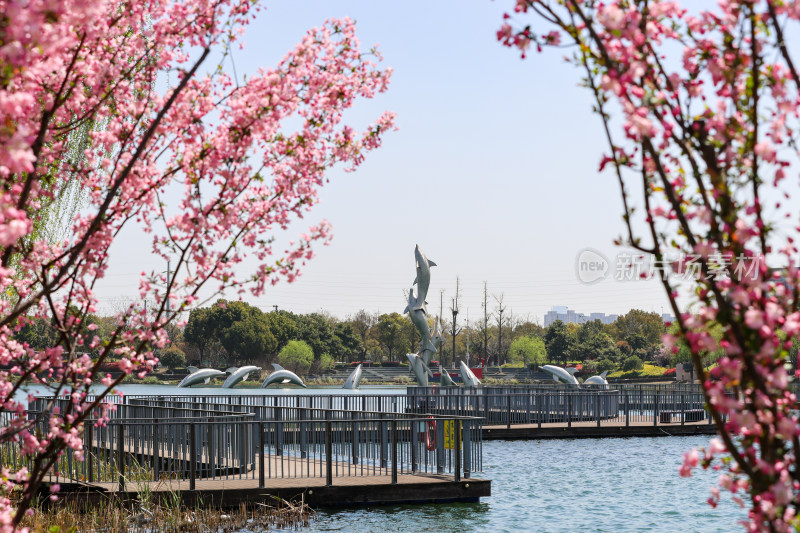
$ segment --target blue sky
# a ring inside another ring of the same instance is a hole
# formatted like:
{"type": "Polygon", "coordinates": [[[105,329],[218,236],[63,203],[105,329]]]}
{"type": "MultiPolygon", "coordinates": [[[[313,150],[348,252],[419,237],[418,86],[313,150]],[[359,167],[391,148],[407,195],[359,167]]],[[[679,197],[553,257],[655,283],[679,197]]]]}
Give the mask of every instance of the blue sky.
{"type": "MultiPolygon", "coordinates": [[[[492,295],[503,295],[505,306],[517,316],[539,321],[552,305],[565,305],[582,312],[624,313],[632,308],[668,312],[661,286],[654,282],[622,282],[607,279],[591,286],[579,283],[575,271],[576,255],[588,246],[613,259],[619,251],[612,242],[623,230],[619,194],[612,173],[597,174],[597,165],[605,148],[599,119],[592,115],[590,94],[578,86],[580,72],[552,51],[519,59],[519,54],[498,44],[494,34],[512,1],[470,2],[286,1],[268,5],[244,35],[245,49],[234,51],[238,76],[276,64],[307,30],[332,17],[351,17],[357,21],[358,35],[365,48],[378,43],[386,64],[395,70],[389,91],[370,101],[360,102],[347,119],[356,126],[363,126],[387,110],[396,111],[399,130],[386,135],[383,148],[371,154],[356,173],[333,172],[321,195],[322,201],[291,234],[325,217],[332,223],[335,237],[330,247],[320,247],[299,282],[276,286],[260,299],[247,300],[267,310],[273,305],[303,314],[322,309],[342,318],[362,308],[378,312],[403,312],[404,294],[414,279],[414,247],[417,243],[439,266],[433,269],[429,299],[431,312],[437,312],[441,290],[448,309],[458,276],[461,281],[462,313],[475,320],[482,312],[483,281],[488,282],[490,311],[496,306],[492,295]]],[[[166,269],[147,256],[148,243],[132,233],[122,246],[114,246],[108,280],[97,289],[103,309],[136,296],[136,274],[142,270],[166,269]]]]}

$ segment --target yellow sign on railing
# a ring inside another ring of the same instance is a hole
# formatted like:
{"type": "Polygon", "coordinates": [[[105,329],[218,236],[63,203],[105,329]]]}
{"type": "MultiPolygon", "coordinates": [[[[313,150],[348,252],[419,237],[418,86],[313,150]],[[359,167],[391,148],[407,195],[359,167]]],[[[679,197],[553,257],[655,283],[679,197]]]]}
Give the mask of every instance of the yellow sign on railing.
{"type": "Polygon", "coordinates": [[[444,437],[444,448],[450,450],[455,449],[456,439],[456,421],[452,420],[445,420],[443,429],[444,437]]]}

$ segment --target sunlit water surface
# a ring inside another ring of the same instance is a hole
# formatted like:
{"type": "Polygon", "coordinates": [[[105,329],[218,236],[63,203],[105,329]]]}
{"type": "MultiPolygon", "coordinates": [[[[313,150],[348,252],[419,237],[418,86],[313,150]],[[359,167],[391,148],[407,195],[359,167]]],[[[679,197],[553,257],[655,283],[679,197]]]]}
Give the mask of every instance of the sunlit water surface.
{"type": "Polygon", "coordinates": [[[473,504],[457,504],[390,506],[320,510],[310,527],[300,530],[306,532],[485,532],[515,532],[526,531],[549,532],[725,532],[742,530],[737,523],[747,514],[727,498],[715,510],[706,503],[710,487],[716,484],[717,473],[701,471],[691,478],[680,478],[678,474],[682,453],[693,446],[707,443],[703,437],[666,437],[662,438],[633,438],[520,441],[490,441],[484,443],[484,473],[477,476],[492,479],[492,496],[473,504]]]}

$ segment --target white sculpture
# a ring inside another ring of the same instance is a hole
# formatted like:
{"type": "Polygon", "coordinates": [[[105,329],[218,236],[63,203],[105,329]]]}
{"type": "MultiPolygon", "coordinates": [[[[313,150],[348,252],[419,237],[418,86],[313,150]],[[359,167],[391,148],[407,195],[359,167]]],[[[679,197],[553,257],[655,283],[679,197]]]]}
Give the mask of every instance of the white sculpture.
{"type": "Polygon", "coordinates": [[[248,379],[250,373],[256,372],[261,370],[261,367],[253,366],[246,366],[242,367],[232,367],[227,370],[230,374],[223,384],[221,388],[231,388],[240,382],[248,379]]]}
{"type": "Polygon", "coordinates": [[[447,371],[439,364],[440,378],[440,386],[454,386],[456,385],[447,371]]]}
{"type": "Polygon", "coordinates": [[[179,388],[183,388],[188,387],[202,383],[208,384],[211,379],[225,375],[227,373],[214,369],[207,368],[203,369],[199,369],[193,366],[187,366],[187,368],[191,373],[183,379],[178,385],[179,388]]]}
{"type": "Polygon", "coordinates": [[[291,383],[298,385],[304,388],[307,388],[301,378],[294,373],[281,367],[279,364],[273,363],[272,365],[275,371],[270,374],[264,381],[261,386],[261,388],[265,388],[274,383],[282,384],[291,383]]]}
{"type": "Polygon", "coordinates": [[[347,379],[343,387],[345,389],[358,389],[362,376],[362,365],[359,363],[355,369],[347,379]]]}
{"type": "Polygon", "coordinates": [[[465,387],[479,387],[481,384],[480,380],[478,379],[464,361],[459,361],[461,378],[463,383],[465,387]]]}
{"type": "Polygon", "coordinates": [[[573,374],[578,370],[574,368],[568,368],[566,369],[551,365],[546,365],[538,367],[542,370],[553,376],[554,381],[563,383],[577,387],[579,387],[579,383],[573,374]]]}

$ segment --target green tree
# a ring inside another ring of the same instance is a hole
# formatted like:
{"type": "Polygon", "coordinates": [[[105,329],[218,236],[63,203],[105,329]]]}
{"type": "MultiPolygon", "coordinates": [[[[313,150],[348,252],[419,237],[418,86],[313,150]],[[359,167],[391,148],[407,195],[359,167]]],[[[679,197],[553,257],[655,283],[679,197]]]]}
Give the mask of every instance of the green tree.
{"type": "Polygon", "coordinates": [[[297,328],[295,315],[288,311],[280,310],[270,312],[265,314],[267,320],[269,324],[269,328],[276,340],[276,346],[273,353],[275,355],[291,340],[295,339],[297,335],[297,328]]]}
{"type": "Polygon", "coordinates": [[[310,345],[304,341],[298,340],[292,340],[287,343],[279,353],[278,358],[278,362],[281,366],[298,374],[306,374],[314,361],[314,354],[310,345]]]}
{"type": "Polygon", "coordinates": [[[616,341],[627,341],[635,351],[640,347],[646,350],[650,347],[660,345],[662,336],[665,332],[665,327],[660,314],[634,309],[625,314],[617,318],[611,326],[612,335],[616,341]],[[642,340],[637,336],[642,336],[642,340]]]}
{"type": "Polygon", "coordinates": [[[198,308],[191,311],[186,325],[183,332],[184,340],[186,344],[197,352],[200,366],[203,366],[203,360],[208,358],[213,354],[218,353],[222,348],[211,320],[213,308],[198,308]]]}
{"type": "Polygon", "coordinates": [[[342,349],[339,341],[334,334],[334,330],[330,322],[326,316],[320,313],[311,313],[304,315],[296,315],[295,319],[297,327],[296,338],[304,341],[312,348],[315,359],[319,359],[324,354],[330,354],[339,353],[342,349]]]}
{"type": "Polygon", "coordinates": [[[176,368],[186,366],[186,354],[181,350],[175,347],[170,347],[163,352],[159,357],[159,363],[173,370],[176,368]]]}
{"type": "Polygon", "coordinates": [[[369,313],[362,309],[350,317],[348,321],[360,337],[362,345],[362,350],[359,359],[366,359],[364,357],[367,353],[367,343],[372,327],[377,323],[377,316],[373,313],[369,313]]]}
{"type": "Polygon", "coordinates": [[[350,322],[339,322],[334,327],[334,335],[338,342],[336,344],[337,352],[330,354],[334,361],[350,361],[362,354],[364,350],[363,344],[360,335],[350,322]]]}
{"type": "Polygon", "coordinates": [[[576,331],[576,341],[570,351],[570,358],[583,362],[589,360],[607,359],[618,360],[620,357],[620,352],[612,338],[606,333],[605,327],[600,320],[594,320],[582,324],[576,331]]]}
{"type": "Polygon", "coordinates": [[[513,340],[509,349],[509,359],[513,362],[523,362],[526,367],[530,363],[537,366],[544,363],[546,355],[546,350],[544,341],[540,337],[523,336],[513,340]]]}
{"type": "Polygon", "coordinates": [[[398,313],[394,312],[389,314],[383,314],[378,317],[378,321],[375,327],[377,339],[384,351],[384,353],[389,360],[395,360],[404,350],[407,352],[409,348],[407,335],[404,334],[407,320],[398,313]]]}
{"type": "Polygon", "coordinates": [[[560,320],[556,320],[547,328],[544,339],[547,352],[548,360],[553,361],[559,361],[566,365],[567,359],[574,342],[572,337],[568,333],[566,325],[560,320]]]}

